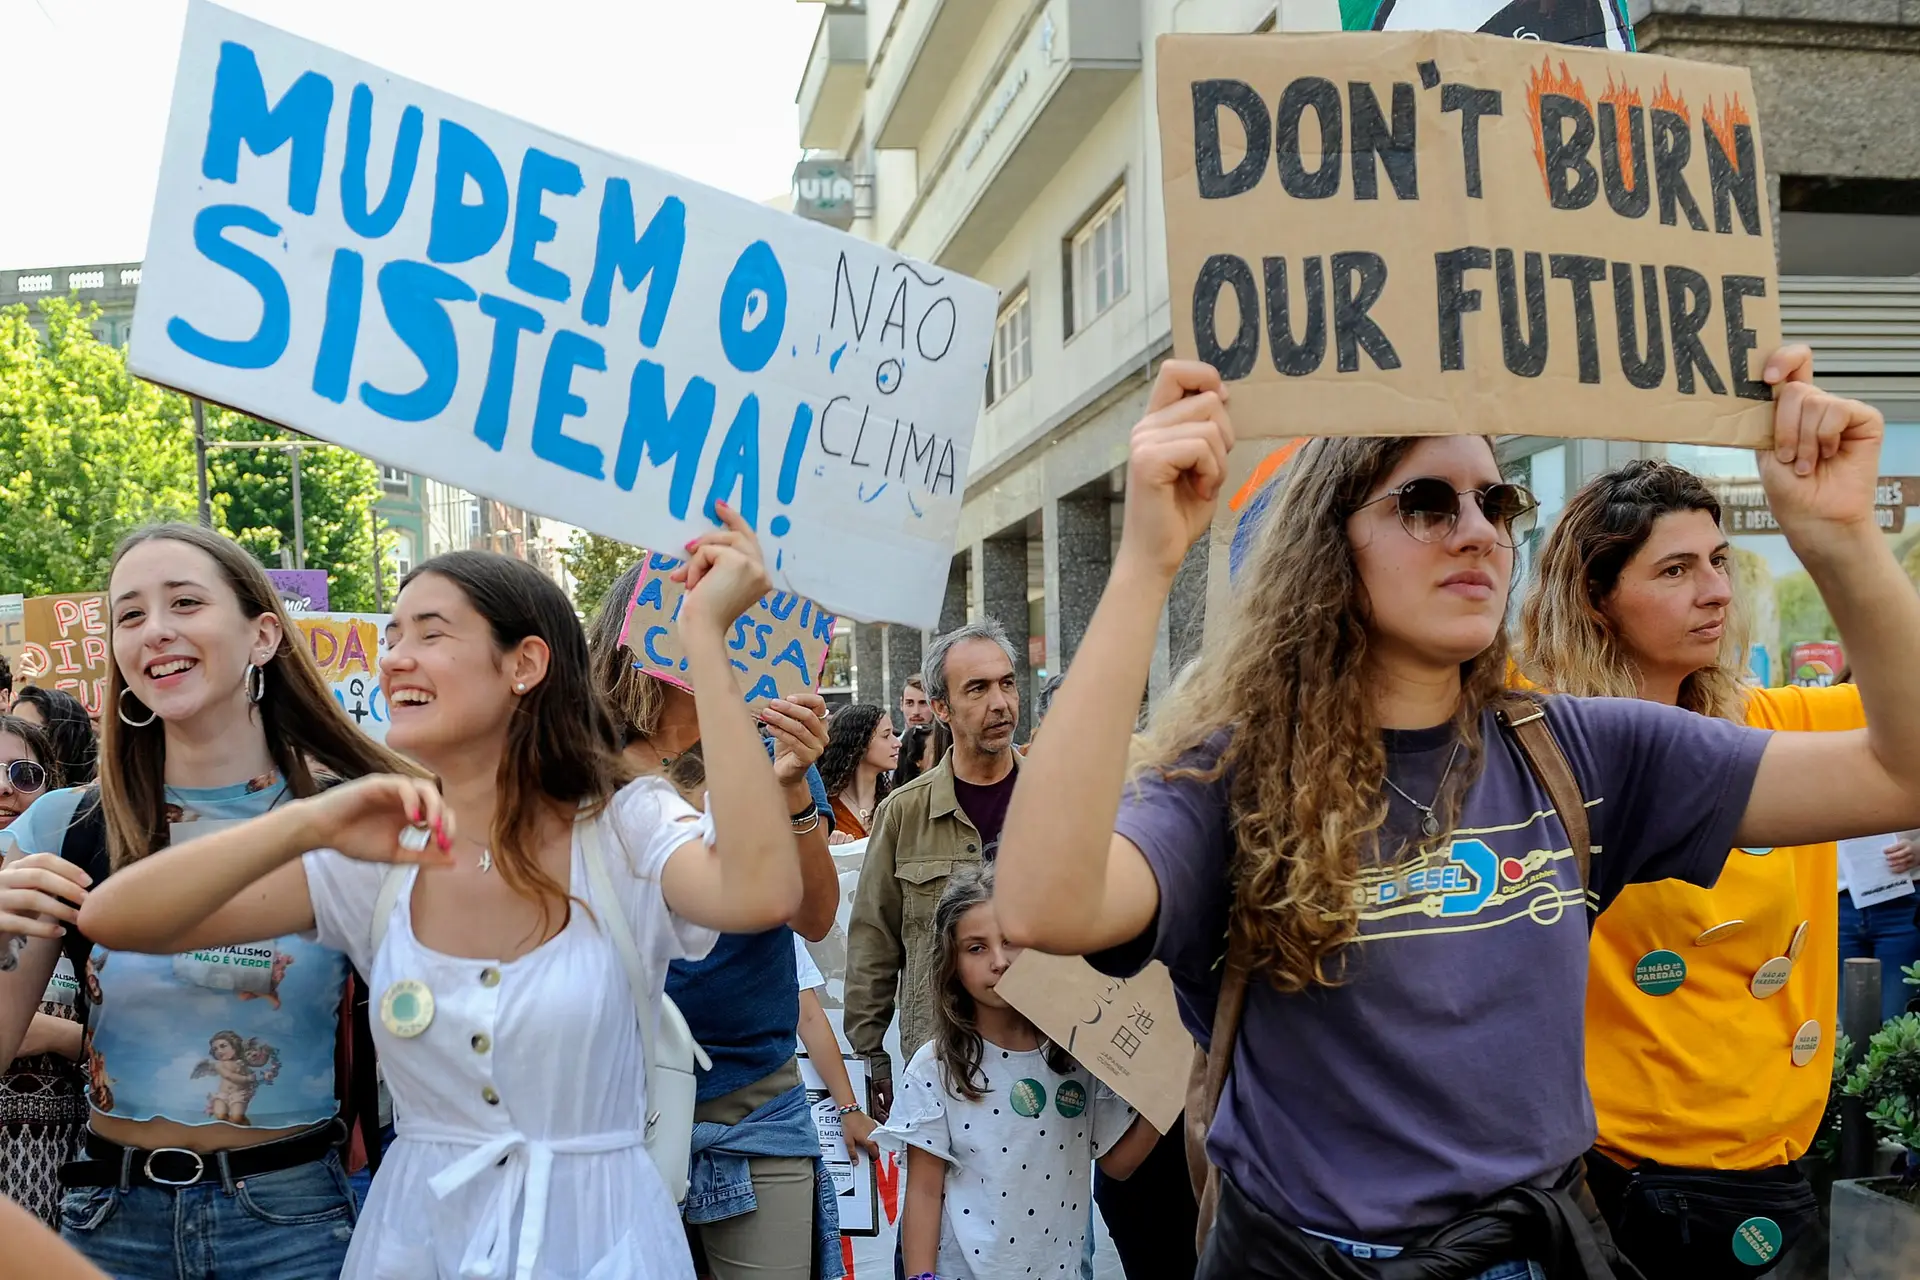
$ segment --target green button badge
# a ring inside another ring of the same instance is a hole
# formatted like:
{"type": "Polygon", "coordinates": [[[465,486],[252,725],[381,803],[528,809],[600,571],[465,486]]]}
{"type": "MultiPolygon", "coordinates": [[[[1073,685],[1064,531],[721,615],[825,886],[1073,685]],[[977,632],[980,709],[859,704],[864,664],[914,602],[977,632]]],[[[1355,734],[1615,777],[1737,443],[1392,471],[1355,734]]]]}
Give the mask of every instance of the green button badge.
{"type": "Polygon", "coordinates": [[[1685,981],[1687,969],[1686,962],[1678,953],[1668,950],[1658,950],[1648,953],[1636,963],[1633,980],[1638,988],[1649,995],[1664,996],[1678,989],[1685,981]]]}
{"type": "Polygon", "coordinates": [[[1742,1263],[1755,1266],[1771,1263],[1780,1253],[1783,1233],[1774,1221],[1765,1217],[1752,1217],[1741,1223],[1734,1233],[1732,1244],[1734,1255],[1742,1263]]]}

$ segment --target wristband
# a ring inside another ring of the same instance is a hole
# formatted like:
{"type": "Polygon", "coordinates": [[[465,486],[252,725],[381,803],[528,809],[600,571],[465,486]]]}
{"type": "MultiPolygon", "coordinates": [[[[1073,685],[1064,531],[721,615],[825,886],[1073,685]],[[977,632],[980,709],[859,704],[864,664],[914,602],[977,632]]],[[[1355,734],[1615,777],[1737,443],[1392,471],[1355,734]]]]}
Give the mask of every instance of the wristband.
{"type": "Polygon", "coordinates": [[[864,1109],[859,1103],[838,1107],[838,1115],[844,1118],[849,1115],[863,1112],[864,1109]]]}
{"type": "Polygon", "coordinates": [[[790,824],[798,824],[812,818],[818,817],[819,811],[816,805],[809,803],[805,808],[790,815],[790,824]]]}
{"type": "Polygon", "coordinates": [[[934,1272],[928,1271],[908,1278],[908,1280],[940,1280],[934,1272]]]}

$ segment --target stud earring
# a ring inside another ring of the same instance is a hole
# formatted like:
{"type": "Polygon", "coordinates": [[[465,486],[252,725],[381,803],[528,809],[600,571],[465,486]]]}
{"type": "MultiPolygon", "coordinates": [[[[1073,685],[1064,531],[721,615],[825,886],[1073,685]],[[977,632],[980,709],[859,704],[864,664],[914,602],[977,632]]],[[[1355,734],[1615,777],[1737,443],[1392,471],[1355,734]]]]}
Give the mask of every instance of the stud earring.
{"type": "Polygon", "coordinates": [[[524,694],[526,690],[526,686],[524,682],[516,683],[515,688],[516,693],[520,693],[524,694]]]}

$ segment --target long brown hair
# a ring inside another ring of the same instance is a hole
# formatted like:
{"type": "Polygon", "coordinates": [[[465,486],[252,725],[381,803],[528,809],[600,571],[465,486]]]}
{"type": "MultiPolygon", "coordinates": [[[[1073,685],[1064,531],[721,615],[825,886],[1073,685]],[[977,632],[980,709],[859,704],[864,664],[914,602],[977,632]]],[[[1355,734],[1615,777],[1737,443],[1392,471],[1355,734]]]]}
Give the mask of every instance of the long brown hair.
{"type": "MultiPolygon", "coordinates": [[[[935,959],[930,978],[933,1000],[935,1055],[950,1090],[970,1101],[977,1101],[986,1094],[989,1083],[982,1069],[986,1045],[979,1030],[977,1005],[959,977],[958,925],[969,910],[992,901],[994,867],[988,862],[957,867],[949,878],[933,916],[935,959]]],[[[1066,1050],[1040,1033],[1041,1046],[1049,1068],[1064,1076],[1076,1065],[1066,1050]]]]}
{"type": "MultiPolygon", "coordinates": [[[[1647,541],[1657,520],[1669,514],[1703,510],[1719,525],[1722,508],[1710,488],[1690,471],[1665,461],[1636,460],[1594,478],[1571,498],[1546,544],[1522,609],[1521,670],[1540,687],[1578,696],[1639,696],[1639,669],[1601,607],[1617,587],[1622,570],[1647,541]]],[[[1725,626],[1714,664],[1692,672],[1680,683],[1678,706],[1701,714],[1744,722],[1747,694],[1742,678],[1747,649],[1746,620],[1736,591],[1729,599],[1725,626]]]]}
{"type": "MultiPolygon", "coordinates": [[[[259,564],[237,544],[209,530],[193,525],[170,523],[145,527],[126,536],[115,550],[113,568],[133,548],[152,541],[172,541],[202,551],[213,560],[248,621],[270,613],[278,619],[283,637],[262,670],[264,689],[256,708],[269,752],[292,797],[307,797],[319,790],[320,770],[344,780],[380,772],[419,773],[418,769],[371,739],[346,716],[322,677],[301,635],[286,613],[278,593],[259,564]]],[[[100,801],[104,807],[113,868],[118,869],[166,846],[170,837],[164,783],[165,724],[157,718],[143,725],[129,725],[117,714],[128,687],[109,644],[106,698],[100,719],[102,735],[98,774],[100,801]]]]}
{"type": "Polygon", "coordinates": [[[621,744],[634,737],[649,737],[657,728],[668,695],[659,681],[634,668],[635,654],[619,640],[629,605],[646,562],[644,555],[624,571],[608,591],[600,607],[587,624],[592,684],[606,703],[615,723],[621,744]]]}
{"type": "MultiPolygon", "coordinates": [[[[1359,868],[1375,856],[1386,813],[1384,748],[1370,690],[1368,605],[1347,530],[1347,519],[1418,443],[1416,438],[1316,438],[1301,449],[1277,482],[1283,486],[1234,585],[1224,624],[1207,638],[1201,658],[1161,703],[1134,754],[1134,769],[1211,780],[1227,775],[1234,841],[1232,932],[1249,947],[1251,966],[1284,992],[1339,982],[1328,962],[1359,934],[1359,868]],[[1210,764],[1195,753],[1221,744],[1210,764]]],[[[1508,646],[1503,625],[1488,648],[1461,665],[1463,694],[1454,719],[1466,753],[1433,808],[1448,830],[1482,764],[1481,713],[1505,686],[1508,646]]]]}
{"type": "Polygon", "coordinates": [[[40,764],[48,775],[42,793],[66,787],[69,783],[50,734],[38,724],[10,714],[0,713],[0,735],[10,734],[21,739],[36,763],[40,764]]]}
{"type": "Polygon", "coordinates": [[[631,775],[621,761],[614,726],[591,683],[586,639],[569,601],[557,585],[526,562],[492,552],[461,550],[438,555],[415,568],[402,582],[401,590],[421,575],[436,574],[457,585],[490,628],[496,648],[502,654],[532,636],[544,641],[550,654],[546,677],[518,698],[496,774],[498,798],[488,844],[497,870],[512,890],[541,906],[543,926],[572,899],[567,888],[542,869],[536,855],[542,815],[560,816],[570,823],[582,808],[586,817],[596,817],[631,775]]]}

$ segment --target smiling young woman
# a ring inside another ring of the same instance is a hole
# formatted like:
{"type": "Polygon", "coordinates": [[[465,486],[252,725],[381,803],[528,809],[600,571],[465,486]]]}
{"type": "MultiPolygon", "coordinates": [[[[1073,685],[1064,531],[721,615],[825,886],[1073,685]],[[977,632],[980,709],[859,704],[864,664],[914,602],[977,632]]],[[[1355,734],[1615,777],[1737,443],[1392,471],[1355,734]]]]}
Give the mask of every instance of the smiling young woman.
{"type": "Polygon", "coordinates": [[[89,890],[165,851],[320,791],[323,776],[346,778],[409,767],[361,733],[338,708],[260,566],[239,546],[197,526],[165,525],[133,533],[117,550],[108,581],[112,635],[98,787],[49,791],[10,830],[26,854],[0,871],[0,930],[29,939],[11,972],[0,972],[0,1063],[17,1053],[57,962],[63,958],[77,979],[91,1111],[83,1157],[63,1175],[62,1231],[88,1257],[117,1276],[167,1274],[185,1257],[200,1275],[295,1280],[339,1270],[355,1214],[338,1152],[347,1134],[338,1119],[348,1086],[334,1072],[349,968],[342,952],[279,929],[177,955],[148,956],[96,950],[76,919],[89,890]]]}
{"type": "Polygon", "coordinates": [[[1920,633],[1920,605],[1870,520],[1882,425],[1876,412],[1811,387],[1803,350],[1770,358],[1778,449],[1762,463],[1773,507],[1843,627],[1860,621],[1869,601],[1891,614],[1855,655],[1872,729],[1858,734],[1772,733],[1634,698],[1544,698],[1544,722],[1584,796],[1593,849],[1588,877],[1529,748],[1499,718],[1509,672],[1503,618],[1526,501],[1503,481],[1489,440],[1471,437],[1314,440],[1299,452],[1234,591],[1225,623],[1184,685],[1161,706],[1130,768],[1133,711],[1146,683],[1162,606],[1187,548],[1209,528],[1233,438],[1224,385],[1211,367],[1168,361],[1132,439],[1124,530],[1109,585],[1016,789],[1000,852],[996,905],[1009,938],[1128,975],[1155,957],[1168,963],[1191,1031],[1210,1037],[1228,942],[1252,981],[1206,1150],[1223,1175],[1220,1204],[1198,1274],[1208,1278],[1378,1274],[1371,1260],[1420,1246],[1427,1274],[1447,1280],[1610,1276],[1606,1231],[1580,1181],[1594,1131],[1583,1076],[1582,1003],[1587,983],[1588,907],[1606,908],[1629,884],[1674,878],[1711,886],[1733,846],[1784,844],[1889,830],[1920,814],[1920,672],[1885,635],[1920,633]]]}

